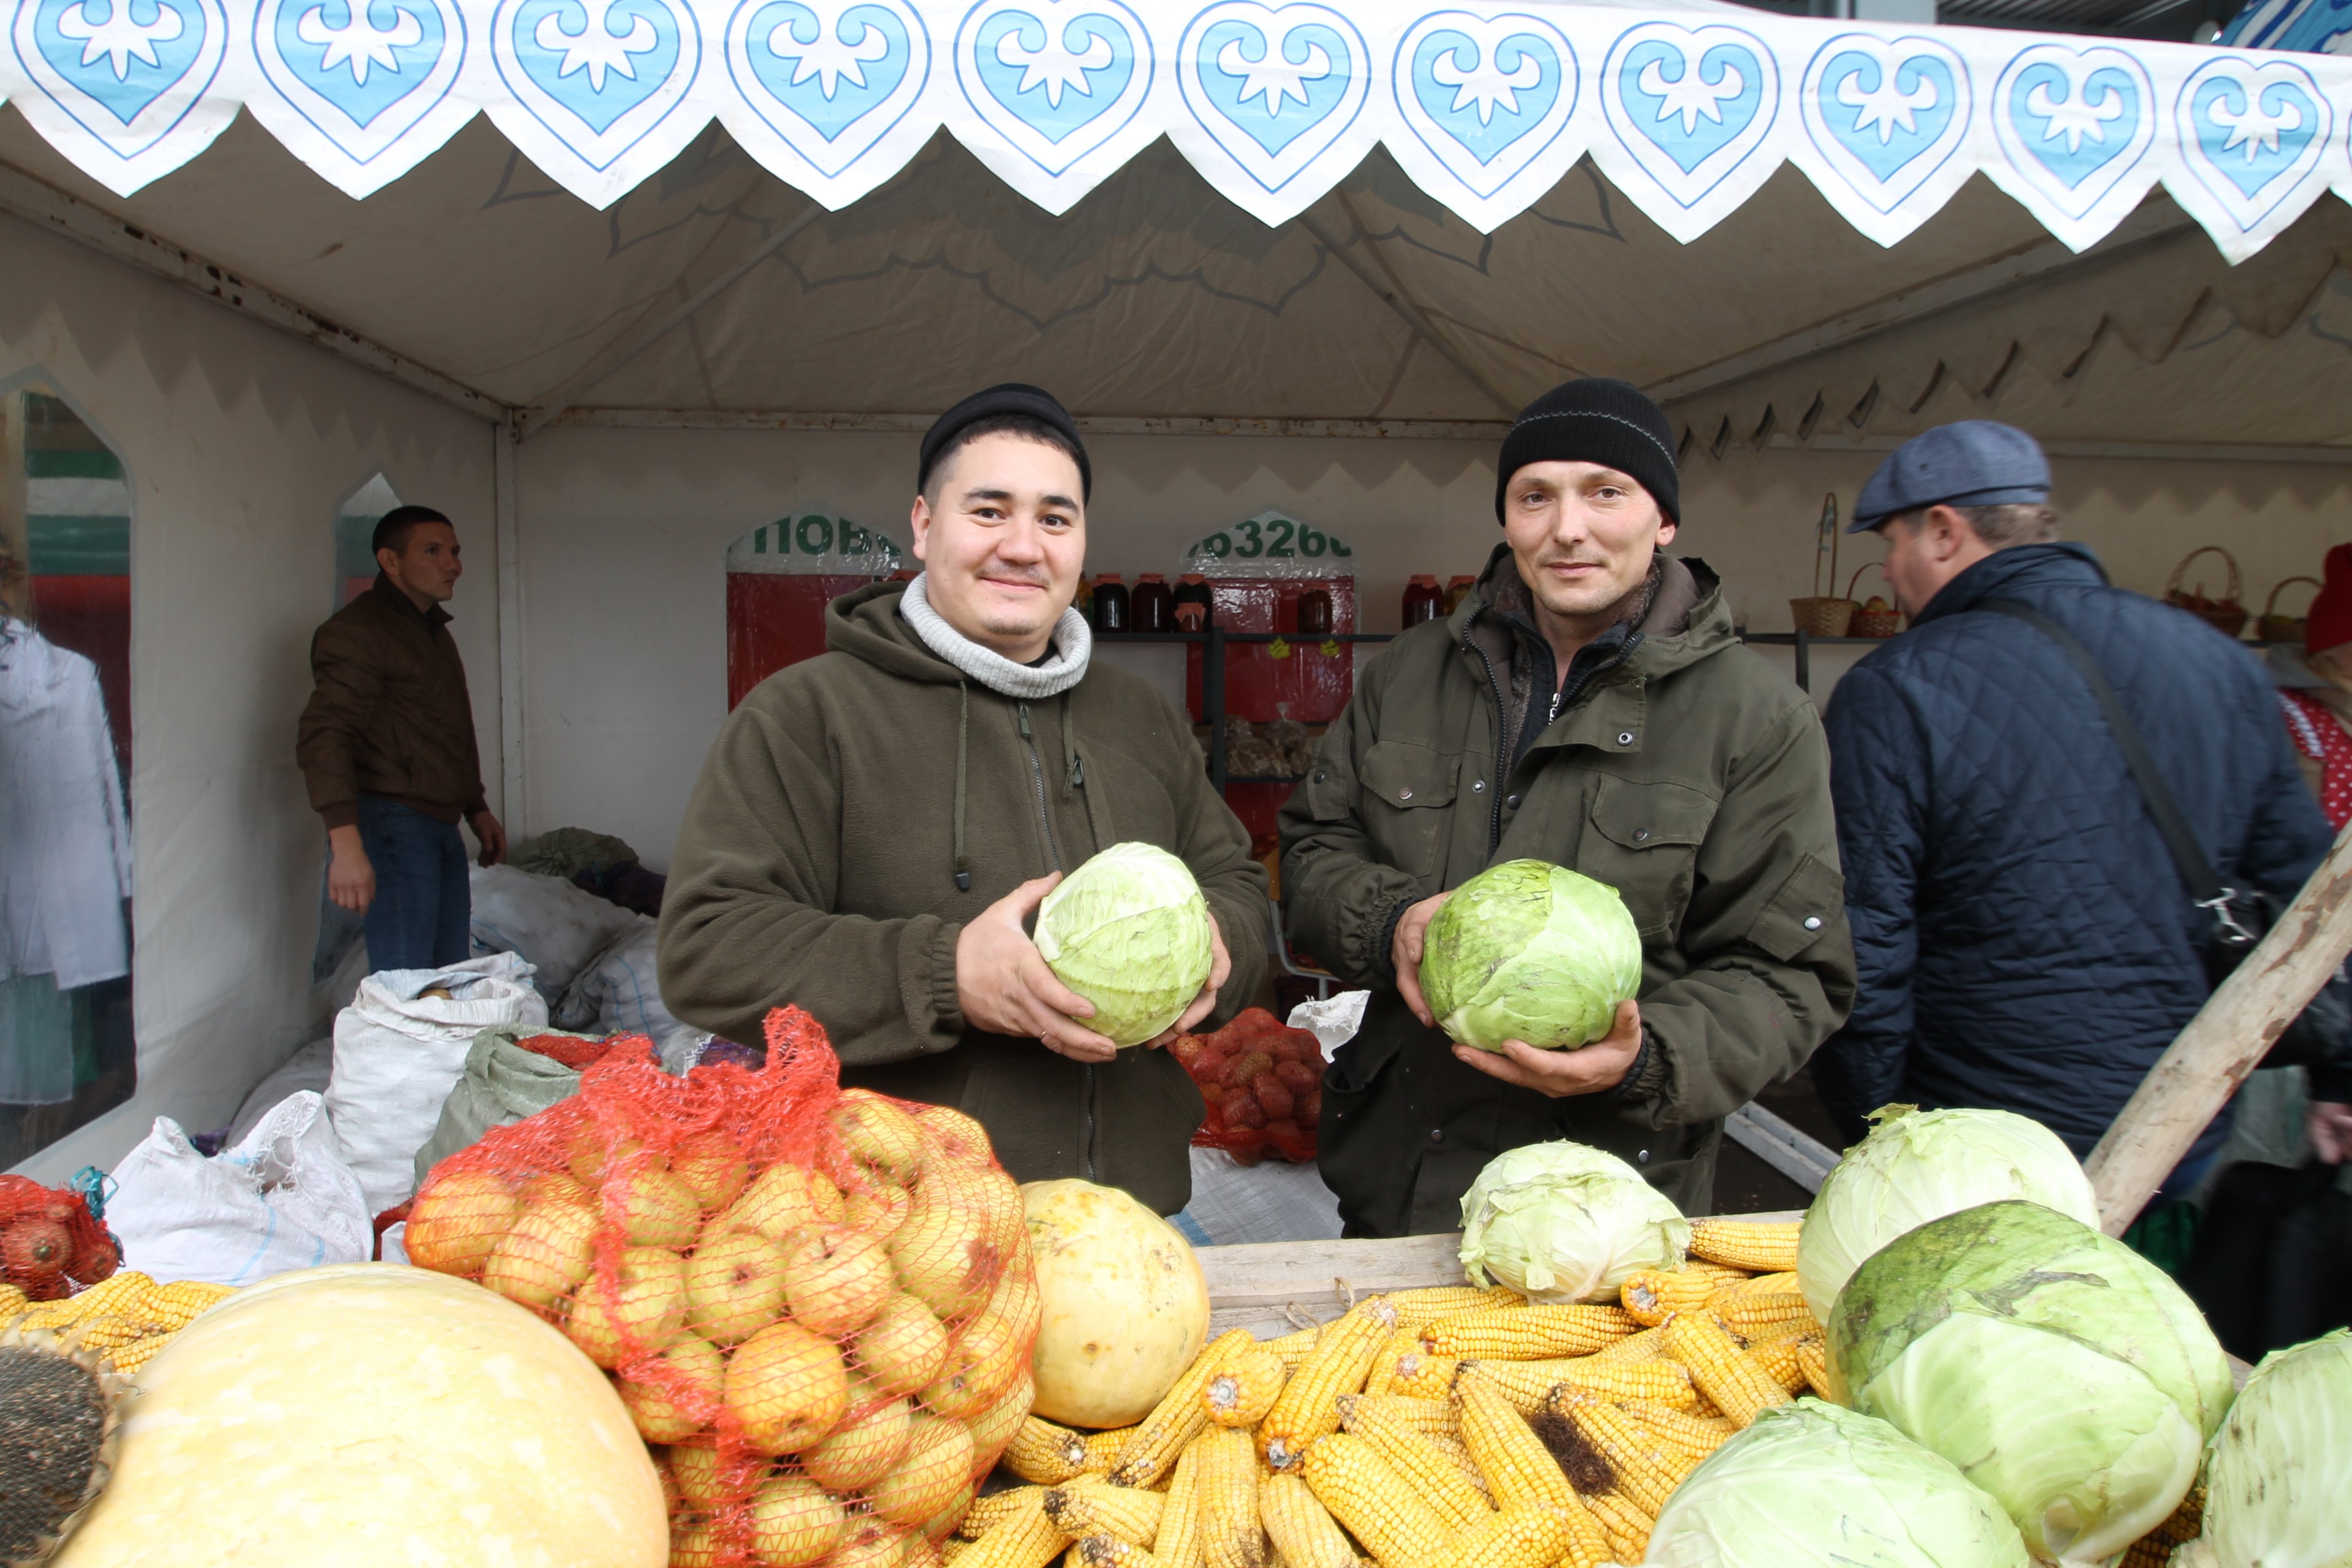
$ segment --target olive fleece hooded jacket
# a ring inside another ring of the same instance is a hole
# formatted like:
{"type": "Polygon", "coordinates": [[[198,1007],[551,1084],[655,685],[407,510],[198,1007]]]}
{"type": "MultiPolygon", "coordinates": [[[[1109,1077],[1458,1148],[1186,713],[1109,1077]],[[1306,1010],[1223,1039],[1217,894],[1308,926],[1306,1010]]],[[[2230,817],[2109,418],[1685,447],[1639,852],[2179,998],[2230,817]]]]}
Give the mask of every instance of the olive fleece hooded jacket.
{"type": "Polygon", "coordinates": [[[1139,677],[1097,664],[1063,695],[1022,702],[979,684],[927,647],[899,611],[902,583],[862,588],[827,607],[828,652],[771,676],[737,706],[711,750],[683,822],[659,931],[660,991],[676,1016],[728,1037],[756,1042],[769,1008],[797,1004],[825,1026],[849,1083],[962,1110],[985,1124],[1003,1165],[1020,1182],[1076,1176],[1123,1188],[1164,1214],[1190,1200],[1188,1143],[1205,1110],[1197,1088],[1167,1052],[1135,1047],[1102,1067],[1072,1062],[1035,1042],[968,1029],[958,1005],[954,952],[963,925],[1027,879],[1070,869],[1115,842],[1147,841],[1179,856],[1198,878],[1233,961],[1212,1025],[1236,1011],[1258,990],[1267,956],[1266,881],[1242,826],[1211,786],[1189,726],[1139,677]]]}

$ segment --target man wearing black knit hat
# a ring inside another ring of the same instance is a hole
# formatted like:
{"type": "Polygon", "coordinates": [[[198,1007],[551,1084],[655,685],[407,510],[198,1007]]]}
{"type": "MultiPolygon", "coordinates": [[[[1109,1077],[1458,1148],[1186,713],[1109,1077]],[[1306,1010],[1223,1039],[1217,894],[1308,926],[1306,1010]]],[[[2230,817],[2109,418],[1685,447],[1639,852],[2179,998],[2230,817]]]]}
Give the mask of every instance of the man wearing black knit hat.
{"type": "Polygon", "coordinates": [[[1338,976],[1373,990],[1363,1027],[1326,1072],[1318,1131],[1321,1168],[1350,1236],[1424,1234],[1461,1225],[1461,1195],[1496,1153],[1563,1139],[1616,1152],[1691,1214],[1708,1211],[1722,1118],[1800,1067],[1852,1006],[1854,981],[1821,722],[1809,700],[1737,638],[1717,576],[1702,562],[1666,554],[1681,521],[1674,435],[1663,411],[1628,383],[1593,378],[1565,383],[1526,408],[1504,439],[1496,507],[1505,532],[1476,587],[1451,617],[1407,631],[1370,665],[1282,815],[1282,881],[1294,940],[1338,976]],[[1604,1037],[1574,1050],[1540,1050],[1516,1040],[1493,1052],[1448,1042],[1423,996],[1419,971],[1425,929],[1452,889],[1491,865],[1523,858],[1570,868],[1619,889],[1643,940],[1643,984],[1604,1037]]]}
{"type": "Polygon", "coordinates": [[[1181,1064],[1153,1047],[1120,1050],[1087,1024],[1092,1009],[1048,971],[1024,925],[1061,876],[1115,842],[1148,841],[1182,858],[1202,887],[1218,933],[1209,983],[1168,1034],[1235,1012],[1259,986],[1266,952],[1265,878],[1243,827],[1210,786],[1188,724],[1139,677],[1090,663],[1090,633],[1071,606],[1084,565],[1091,468],[1074,420],[1048,393],[1017,383],[986,389],[942,414],[921,442],[910,521],[919,577],[856,590],[827,606],[827,653],[777,672],[744,698],[715,742],[682,826],[659,932],[660,991],[676,1016],[731,1038],[755,1041],[769,1008],[797,1004],[823,1023],[844,1063],[843,1082],[963,1110],[987,1127],[999,1160],[1020,1181],[1076,1176],[1124,1188],[1165,1214],[1190,1199],[1188,1145],[1205,1108],[1181,1064]]]}

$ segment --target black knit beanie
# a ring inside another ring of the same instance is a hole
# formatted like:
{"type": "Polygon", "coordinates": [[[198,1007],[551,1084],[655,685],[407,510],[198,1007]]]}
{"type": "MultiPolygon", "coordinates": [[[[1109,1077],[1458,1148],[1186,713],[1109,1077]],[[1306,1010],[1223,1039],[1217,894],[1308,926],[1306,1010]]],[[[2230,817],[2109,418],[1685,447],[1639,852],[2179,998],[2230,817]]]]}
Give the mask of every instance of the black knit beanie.
{"type": "Polygon", "coordinates": [[[1042,422],[1067,439],[1081,476],[1082,500],[1090,500],[1091,470],[1088,457],[1072,416],[1055,396],[1029,384],[1000,384],[964,398],[938,417],[923,437],[919,451],[917,490],[924,491],[936,464],[959,433],[979,422],[1002,416],[1016,416],[1042,422]]]}
{"type": "Polygon", "coordinates": [[[1643,486],[1669,520],[1680,522],[1673,426],[1658,405],[1633,385],[1622,380],[1592,377],[1570,381],[1549,391],[1524,408],[1504,440],[1498,462],[1495,508],[1499,521],[1504,515],[1505,496],[1511,476],[1527,464],[1549,460],[1593,462],[1622,471],[1643,486]]]}

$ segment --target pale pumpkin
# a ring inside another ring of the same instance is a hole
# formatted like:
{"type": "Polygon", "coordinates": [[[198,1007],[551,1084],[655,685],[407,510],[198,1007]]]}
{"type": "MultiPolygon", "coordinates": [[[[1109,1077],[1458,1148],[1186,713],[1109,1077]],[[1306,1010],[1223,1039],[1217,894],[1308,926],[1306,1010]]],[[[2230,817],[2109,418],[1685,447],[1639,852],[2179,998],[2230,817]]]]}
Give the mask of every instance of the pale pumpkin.
{"type": "Polygon", "coordinates": [[[552,1326],[482,1287],[421,1268],[362,1263],[285,1273],[228,1297],[185,1329],[139,1373],[110,1485],[54,1562],[54,1568],[309,1568],[331,1563],[337,1568],[664,1568],[670,1544],[661,1486],[641,1437],[605,1376],[552,1326]]]}
{"type": "Polygon", "coordinates": [[[1030,1183],[1020,1189],[1043,1310],[1034,1351],[1034,1413],[1050,1421],[1094,1429],[1133,1424],[1149,1413],[1197,1356],[1204,1344],[1211,1310],[1205,1279],[1189,1244],[1174,1227],[1123,1191],[1076,1180],[1030,1183]]]}

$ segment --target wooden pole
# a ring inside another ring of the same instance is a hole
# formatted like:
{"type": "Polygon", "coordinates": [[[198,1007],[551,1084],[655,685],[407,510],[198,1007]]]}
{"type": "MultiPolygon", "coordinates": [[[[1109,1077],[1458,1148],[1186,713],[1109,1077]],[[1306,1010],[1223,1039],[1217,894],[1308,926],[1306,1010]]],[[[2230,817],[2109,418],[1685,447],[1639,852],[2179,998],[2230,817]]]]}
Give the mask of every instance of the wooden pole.
{"type": "Polygon", "coordinates": [[[2212,994],[2150,1071],[2085,1163],[2107,1235],[2119,1236],[2132,1224],[2155,1191],[2278,1038],[2352,952],[2352,824],[2347,827],[2268,934],[2212,994]]]}

